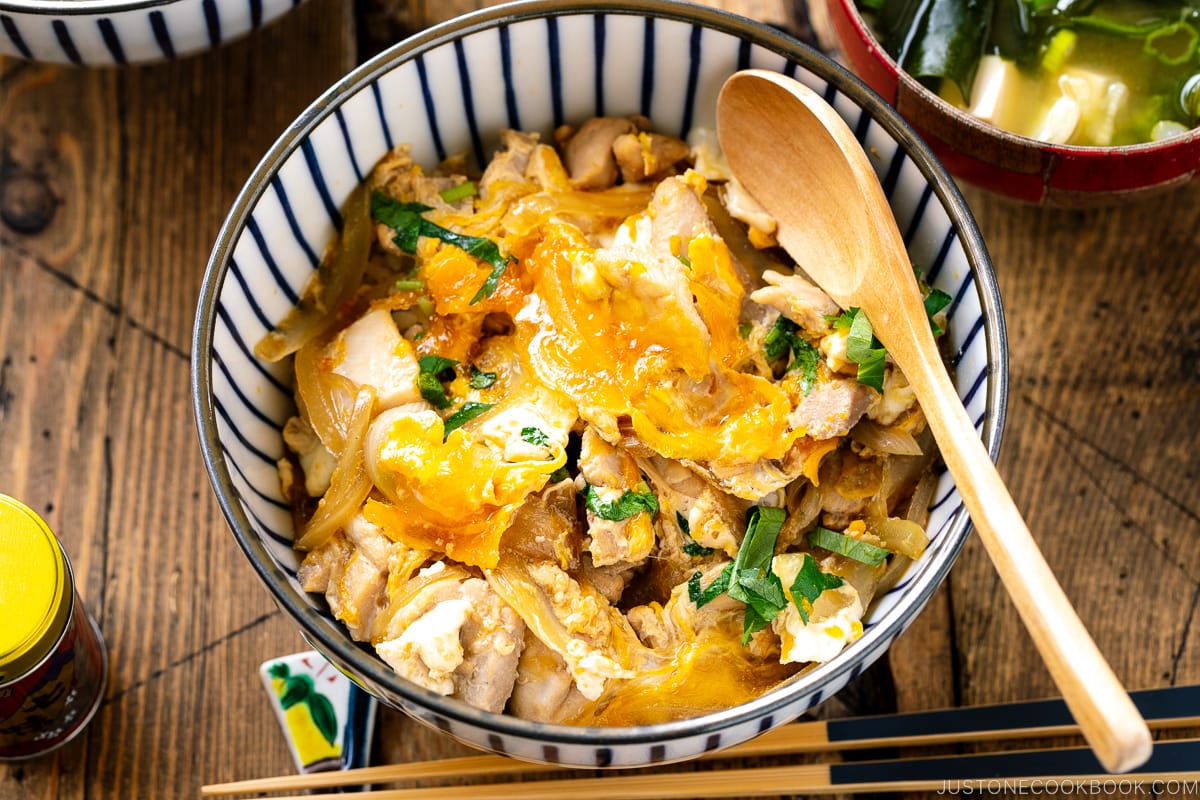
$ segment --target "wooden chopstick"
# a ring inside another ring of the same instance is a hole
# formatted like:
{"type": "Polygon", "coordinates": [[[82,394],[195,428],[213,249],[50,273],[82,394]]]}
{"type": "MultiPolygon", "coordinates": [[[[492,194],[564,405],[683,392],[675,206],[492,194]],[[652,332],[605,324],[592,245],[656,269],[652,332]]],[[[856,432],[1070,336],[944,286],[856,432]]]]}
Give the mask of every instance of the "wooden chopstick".
{"type": "MultiPolygon", "coordinates": [[[[1061,698],[1025,702],[798,723],[782,726],[746,743],[708,755],[703,758],[726,758],[821,752],[879,747],[923,746],[1078,734],[1079,730],[1061,698]]],[[[255,779],[202,786],[201,796],[213,796],[365,785],[434,778],[530,774],[566,768],[562,765],[534,764],[491,754],[431,761],[255,779]]],[[[1183,686],[1134,692],[1130,695],[1151,729],[1200,727],[1200,686],[1183,686]]],[[[807,768],[843,765],[802,765],[807,768]]],[[[400,795],[415,798],[421,795],[400,795]]]]}
{"type": "MultiPolygon", "coordinates": [[[[1157,742],[1151,757],[1138,772],[1116,775],[1105,772],[1090,748],[1081,747],[893,760],[682,772],[659,771],[634,775],[615,773],[605,777],[578,778],[367,791],[354,795],[365,800],[453,800],[467,796],[475,800],[608,800],[683,800],[694,798],[749,797],[802,793],[821,794],[848,792],[939,791],[962,793],[966,787],[997,794],[1017,792],[1027,794],[1038,789],[1064,793],[1069,786],[1095,787],[1097,794],[1135,793],[1140,785],[1148,795],[1174,784],[1173,795],[1194,796],[1200,789],[1200,739],[1157,742]]],[[[277,797],[273,800],[328,800],[345,795],[325,793],[277,797]]]]}

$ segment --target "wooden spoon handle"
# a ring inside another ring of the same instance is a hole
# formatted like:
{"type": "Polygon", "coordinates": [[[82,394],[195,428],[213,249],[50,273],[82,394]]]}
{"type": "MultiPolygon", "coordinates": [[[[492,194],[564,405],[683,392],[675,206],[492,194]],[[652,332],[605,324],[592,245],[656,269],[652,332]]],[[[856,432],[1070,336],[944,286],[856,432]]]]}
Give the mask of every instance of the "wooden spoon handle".
{"type": "Polygon", "coordinates": [[[1111,772],[1126,772],[1142,764],[1151,756],[1152,740],[1148,727],[1082,623],[1045,560],[987,452],[942,365],[917,358],[918,363],[900,365],[926,409],[932,431],[974,525],[1035,644],[1090,746],[1103,766],[1111,772]]]}

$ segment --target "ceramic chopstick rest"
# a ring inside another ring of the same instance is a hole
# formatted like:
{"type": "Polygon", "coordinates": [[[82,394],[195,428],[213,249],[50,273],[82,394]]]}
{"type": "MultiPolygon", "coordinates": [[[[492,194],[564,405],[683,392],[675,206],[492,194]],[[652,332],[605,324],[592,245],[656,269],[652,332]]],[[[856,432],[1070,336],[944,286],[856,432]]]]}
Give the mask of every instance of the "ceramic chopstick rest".
{"type": "Polygon", "coordinates": [[[319,653],[310,651],[269,660],[260,665],[260,674],[298,770],[303,773],[358,768],[368,765],[374,732],[377,701],[345,676],[319,653]]]}

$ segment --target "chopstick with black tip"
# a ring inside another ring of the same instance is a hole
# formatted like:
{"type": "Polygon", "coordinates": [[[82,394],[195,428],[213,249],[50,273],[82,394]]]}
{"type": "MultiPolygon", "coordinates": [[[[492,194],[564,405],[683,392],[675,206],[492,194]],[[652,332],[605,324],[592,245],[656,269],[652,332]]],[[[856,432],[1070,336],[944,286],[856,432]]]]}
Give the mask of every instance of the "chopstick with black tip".
{"type": "MultiPolygon", "coordinates": [[[[906,747],[1075,735],[1079,730],[1061,698],[1022,702],[796,723],[781,726],[745,743],[707,755],[707,759],[823,752],[869,748],[906,747]]],[[[201,796],[211,796],[377,784],[437,778],[529,774],[564,768],[560,765],[534,764],[492,754],[430,761],[254,779],[201,787],[201,796]]],[[[1183,686],[1132,692],[1130,696],[1151,729],[1200,727],[1200,686],[1183,686]]],[[[844,765],[803,765],[834,769],[844,765]]],[[[1200,758],[1191,765],[1200,765],[1200,758]]]]}
{"type": "MultiPolygon", "coordinates": [[[[951,794],[973,793],[1002,795],[1040,793],[1073,794],[1077,789],[1092,794],[1159,794],[1196,796],[1200,791],[1200,739],[1157,742],[1149,760],[1134,773],[1115,775],[1105,772],[1090,748],[1082,747],[830,764],[813,764],[684,772],[660,770],[638,774],[614,773],[607,776],[366,791],[355,795],[366,800],[448,800],[469,797],[473,800],[559,800],[565,796],[577,800],[686,800],[698,798],[761,797],[800,793],[812,794],[935,791],[951,794]]],[[[344,797],[340,794],[310,794],[274,798],[284,800],[344,797]]]]}

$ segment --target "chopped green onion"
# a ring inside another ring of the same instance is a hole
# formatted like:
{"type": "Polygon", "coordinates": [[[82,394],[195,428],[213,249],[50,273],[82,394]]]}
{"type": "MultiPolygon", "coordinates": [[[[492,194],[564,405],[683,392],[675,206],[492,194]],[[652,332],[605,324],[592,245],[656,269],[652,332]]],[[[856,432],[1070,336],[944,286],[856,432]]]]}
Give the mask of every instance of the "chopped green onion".
{"type": "Polygon", "coordinates": [[[477,191],[474,183],[470,181],[466,181],[443,190],[439,194],[442,200],[448,203],[455,203],[466,198],[475,196],[477,191]]]}
{"type": "Polygon", "coordinates": [[[425,281],[418,279],[398,279],[393,285],[394,291],[422,291],[425,287],[425,281]]]}
{"type": "Polygon", "coordinates": [[[889,551],[873,544],[859,540],[845,534],[818,526],[808,534],[808,541],[812,546],[819,547],[871,566],[878,566],[888,557],[889,551]]]}
{"type": "Polygon", "coordinates": [[[472,364],[470,371],[469,385],[473,388],[478,389],[490,388],[497,381],[497,373],[493,372],[484,372],[479,370],[472,364]]]}
{"type": "Polygon", "coordinates": [[[437,409],[444,409],[450,406],[451,402],[446,393],[440,377],[441,374],[453,368],[458,362],[453,360],[434,355],[430,355],[419,358],[419,372],[417,378],[417,386],[422,397],[437,409]]]}

